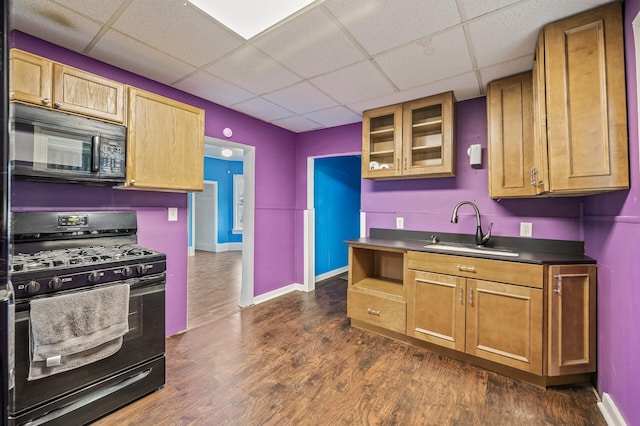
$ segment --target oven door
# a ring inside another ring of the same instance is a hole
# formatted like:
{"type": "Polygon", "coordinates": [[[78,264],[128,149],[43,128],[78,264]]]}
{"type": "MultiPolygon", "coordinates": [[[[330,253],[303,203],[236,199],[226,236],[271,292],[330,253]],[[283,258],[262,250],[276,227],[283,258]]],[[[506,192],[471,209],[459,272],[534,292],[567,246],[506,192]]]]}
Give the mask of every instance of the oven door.
{"type": "Polygon", "coordinates": [[[11,424],[68,424],[69,420],[77,424],[95,419],[164,385],[165,305],[165,273],[158,275],[127,281],[130,285],[129,330],[125,335],[121,349],[114,355],[85,366],[32,381],[27,381],[30,354],[29,345],[29,303],[16,304],[15,334],[15,385],[9,406],[11,424]]]}

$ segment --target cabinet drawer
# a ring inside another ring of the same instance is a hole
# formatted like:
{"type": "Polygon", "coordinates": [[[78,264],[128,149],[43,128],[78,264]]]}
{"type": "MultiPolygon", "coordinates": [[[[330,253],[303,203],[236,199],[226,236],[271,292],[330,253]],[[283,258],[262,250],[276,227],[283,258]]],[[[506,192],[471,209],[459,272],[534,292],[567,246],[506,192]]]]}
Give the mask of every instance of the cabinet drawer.
{"type": "Polygon", "coordinates": [[[406,302],[387,298],[370,294],[366,294],[355,289],[350,288],[348,292],[347,311],[347,316],[351,318],[367,322],[377,326],[401,333],[405,333],[406,327],[406,302]]]}
{"type": "Polygon", "coordinates": [[[487,280],[538,288],[543,288],[544,279],[543,266],[530,264],[469,257],[408,251],[407,256],[407,264],[409,269],[487,280]]]}

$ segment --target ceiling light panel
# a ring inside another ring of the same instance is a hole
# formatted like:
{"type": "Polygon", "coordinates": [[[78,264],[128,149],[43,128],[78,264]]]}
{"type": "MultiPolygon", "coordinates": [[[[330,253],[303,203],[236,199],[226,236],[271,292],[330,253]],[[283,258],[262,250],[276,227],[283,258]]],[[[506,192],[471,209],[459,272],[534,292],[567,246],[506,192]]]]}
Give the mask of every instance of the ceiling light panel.
{"type": "Polygon", "coordinates": [[[233,1],[227,0],[189,0],[189,2],[233,31],[247,40],[264,31],[311,4],[315,0],[237,0],[233,1]]]}

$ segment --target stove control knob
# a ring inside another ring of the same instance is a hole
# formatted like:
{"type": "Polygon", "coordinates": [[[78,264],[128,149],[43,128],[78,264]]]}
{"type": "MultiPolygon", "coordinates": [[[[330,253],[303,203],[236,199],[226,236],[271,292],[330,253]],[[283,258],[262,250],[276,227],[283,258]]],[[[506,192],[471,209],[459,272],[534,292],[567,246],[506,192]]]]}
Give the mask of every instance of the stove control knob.
{"type": "Polygon", "coordinates": [[[33,294],[37,293],[40,289],[40,285],[37,281],[33,280],[26,284],[26,290],[28,294],[33,294]]]}
{"type": "Polygon", "coordinates": [[[141,264],[137,266],[137,270],[138,274],[144,274],[148,271],[149,267],[149,265],[141,264]]]}
{"type": "Polygon", "coordinates": [[[60,278],[56,276],[51,279],[48,284],[48,287],[55,290],[60,289],[62,285],[62,282],[60,278]]]}
{"type": "Polygon", "coordinates": [[[99,281],[100,279],[100,275],[98,272],[94,271],[88,275],[88,278],[89,282],[95,283],[99,281]]]}
{"type": "Polygon", "coordinates": [[[134,271],[130,266],[124,266],[122,269],[121,275],[124,277],[130,277],[133,275],[134,271]]]}

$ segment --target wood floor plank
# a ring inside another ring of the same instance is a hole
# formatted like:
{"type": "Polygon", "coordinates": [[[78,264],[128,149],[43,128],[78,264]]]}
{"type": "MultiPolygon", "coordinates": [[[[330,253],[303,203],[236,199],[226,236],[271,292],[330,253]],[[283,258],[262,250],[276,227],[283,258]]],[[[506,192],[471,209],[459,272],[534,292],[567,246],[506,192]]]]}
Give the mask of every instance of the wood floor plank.
{"type": "MultiPolygon", "coordinates": [[[[596,405],[597,398],[592,386],[582,385],[543,389],[418,348],[351,327],[346,314],[346,280],[334,279],[310,293],[294,292],[261,304],[219,316],[184,333],[167,339],[167,383],[165,387],[96,422],[96,426],[127,425],[181,426],[186,425],[510,425],[606,425],[596,405]]],[[[198,277],[210,283],[210,275],[199,271],[198,277]]]]}

